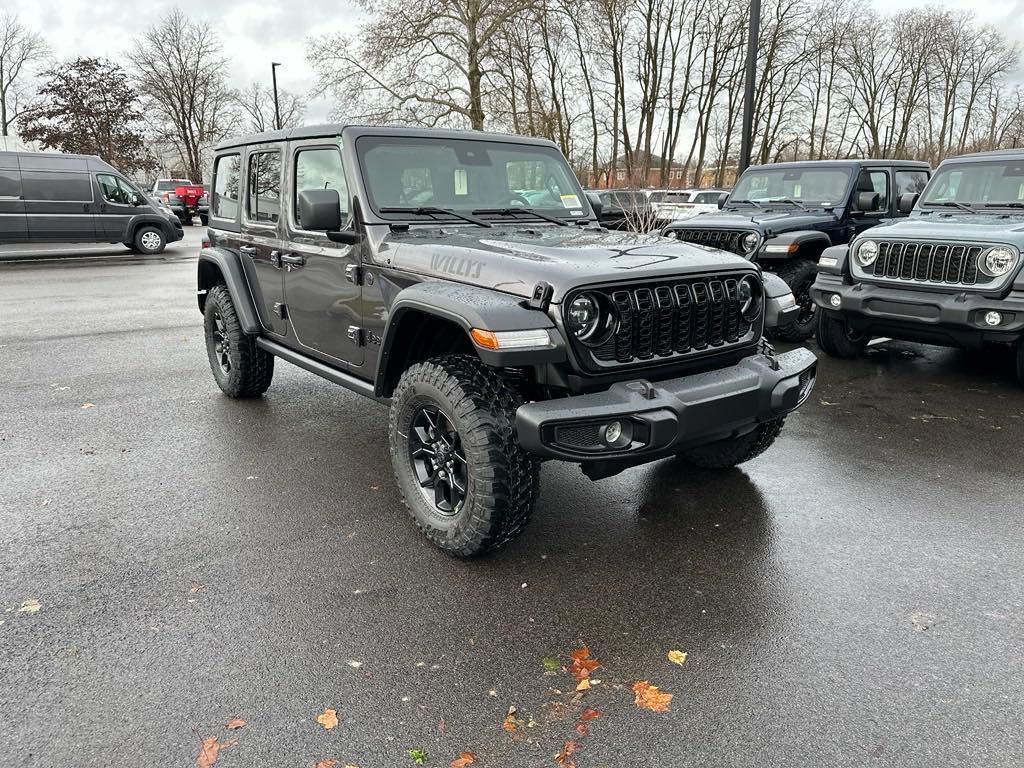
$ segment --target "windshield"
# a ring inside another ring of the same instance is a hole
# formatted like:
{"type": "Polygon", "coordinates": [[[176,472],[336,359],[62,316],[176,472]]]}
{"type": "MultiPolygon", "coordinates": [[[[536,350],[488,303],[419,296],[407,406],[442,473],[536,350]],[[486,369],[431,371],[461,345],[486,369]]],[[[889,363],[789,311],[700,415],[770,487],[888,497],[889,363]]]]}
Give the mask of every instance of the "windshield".
{"type": "Polygon", "coordinates": [[[1003,161],[943,164],[937,171],[922,195],[921,204],[956,203],[981,206],[988,205],[992,206],[1024,204],[1024,161],[1003,161]]]}
{"type": "Polygon", "coordinates": [[[730,201],[752,200],[761,203],[769,203],[774,201],[795,200],[807,206],[826,207],[840,205],[846,201],[852,173],[850,168],[833,167],[800,169],[796,168],[757,169],[744,173],[731,194],[730,201]]]}
{"type": "Polygon", "coordinates": [[[553,216],[578,218],[589,214],[582,190],[562,155],[552,147],[496,141],[464,140],[441,137],[384,137],[367,136],[357,139],[356,148],[372,208],[386,218],[408,218],[409,214],[422,215],[415,211],[394,211],[398,208],[441,208],[468,214],[482,211],[496,216],[501,209],[531,208],[553,216]]]}

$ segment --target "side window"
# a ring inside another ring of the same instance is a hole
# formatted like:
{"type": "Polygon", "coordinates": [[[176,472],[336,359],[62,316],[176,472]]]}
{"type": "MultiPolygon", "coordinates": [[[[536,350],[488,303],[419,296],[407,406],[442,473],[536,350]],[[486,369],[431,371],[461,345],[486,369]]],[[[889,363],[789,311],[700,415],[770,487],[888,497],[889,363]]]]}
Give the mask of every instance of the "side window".
{"type": "Polygon", "coordinates": [[[103,197],[106,202],[123,205],[130,205],[135,191],[124,181],[114,176],[107,174],[97,174],[97,181],[103,197]]]}
{"type": "Polygon", "coordinates": [[[879,207],[874,213],[877,215],[886,213],[889,209],[889,203],[890,199],[888,175],[885,171],[879,170],[863,170],[858,180],[857,192],[877,192],[879,195],[879,207]]]}
{"type": "Polygon", "coordinates": [[[214,169],[214,183],[212,203],[212,215],[217,218],[233,220],[238,220],[240,193],[240,155],[234,154],[221,156],[217,158],[214,169]]]}
{"type": "Polygon", "coordinates": [[[721,193],[717,192],[704,192],[697,195],[694,201],[699,204],[716,204],[721,193]]]}
{"type": "Polygon", "coordinates": [[[281,172],[280,153],[275,151],[250,154],[248,172],[247,219],[252,222],[267,223],[275,223],[279,220],[280,208],[280,194],[281,172]]]}
{"type": "Polygon", "coordinates": [[[921,170],[897,170],[895,173],[895,182],[896,198],[898,201],[900,196],[906,193],[910,193],[919,194],[925,187],[929,178],[928,172],[921,170]]]}
{"type": "Polygon", "coordinates": [[[304,190],[317,189],[335,189],[339,191],[342,223],[348,218],[349,198],[340,151],[333,147],[301,149],[296,153],[295,168],[295,186],[293,200],[295,222],[301,229],[301,222],[297,206],[298,194],[304,190]]]}
{"type": "Polygon", "coordinates": [[[22,170],[24,200],[28,201],[65,202],[93,202],[93,186],[91,177],[88,173],[38,171],[34,170],[22,170]]]}

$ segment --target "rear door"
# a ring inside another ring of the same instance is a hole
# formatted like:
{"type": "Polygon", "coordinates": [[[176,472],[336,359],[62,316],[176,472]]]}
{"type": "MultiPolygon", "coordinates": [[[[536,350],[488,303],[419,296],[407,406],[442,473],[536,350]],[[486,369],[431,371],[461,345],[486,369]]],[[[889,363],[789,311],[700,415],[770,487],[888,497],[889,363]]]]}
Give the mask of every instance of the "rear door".
{"type": "Polygon", "coordinates": [[[23,195],[29,238],[33,241],[72,242],[94,242],[98,239],[95,224],[96,205],[93,181],[85,158],[40,154],[19,156],[23,195]]]}
{"type": "Polygon", "coordinates": [[[20,170],[17,155],[0,152],[0,243],[26,242],[28,234],[22,190],[20,170]]]}
{"type": "Polygon", "coordinates": [[[321,141],[292,144],[289,154],[287,210],[288,249],[283,253],[288,314],[295,339],[303,350],[336,365],[347,364],[358,366],[363,363],[361,296],[359,264],[359,247],[334,243],[323,233],[304,230],[296,207],[297,194],[304,189],[337,189],[341,199],[343,223],[351,216],[348,188],[340,150],[336,142],[321,141]]]}
{"type": "Polygon", "coordinates": [[[281,232],[282,149],[279,144],[251,147],[246,156],[246,192],[242,215],[239,251],[262,325],[270,332],[282,336],[286,335],[287,325],[284,315],[284,275],[280,262],[281,246],[281,232]]]}

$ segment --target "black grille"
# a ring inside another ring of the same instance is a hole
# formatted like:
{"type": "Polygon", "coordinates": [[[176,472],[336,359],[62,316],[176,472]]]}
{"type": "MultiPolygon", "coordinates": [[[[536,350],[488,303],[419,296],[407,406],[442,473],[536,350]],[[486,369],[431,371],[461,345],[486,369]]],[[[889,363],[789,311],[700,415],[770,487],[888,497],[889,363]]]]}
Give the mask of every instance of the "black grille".
{"type": "Polygon", "coordinates": [[[577,342],[579,349],[590,353],[601,364],[625,364],[663,359],[735,345],[746,340],[752,326],[741,317],[737,295],[738,277],[721,277],[680,281],[670,281],[651,285],[596,289],[587,292],[603,294],[617,313],[617,323],[611,335],[598,347],[587,347],[577,342]]]}
{"type": "Polygon", "coordinates": [[[907,280],[949,285],[973,285],[991,282],[990,278],[979,272],[978,259],[986,247],[979,245],[966,245],[939,243],[924,243],[889,241],[880,241],[878,256],[874,264],[867,268],[869,274],[876,277],[898,280],[907,280]]]}
{"type": "Polygon", "coordinates": [[[677,239],[714,248],[731,252],[740,255],[746,255],[740,244],[741,239],[750,232],[746,231],[721,230],[692,228],[672,229],[671,231],[677,239]]]}
{"type": "Polygon", "coordinates": [[[591,450],[602,447],[599,424],[591,424],[577,425],[572,424],[555,427],[555,442],[566,447],[587,450],[591,450]]]}

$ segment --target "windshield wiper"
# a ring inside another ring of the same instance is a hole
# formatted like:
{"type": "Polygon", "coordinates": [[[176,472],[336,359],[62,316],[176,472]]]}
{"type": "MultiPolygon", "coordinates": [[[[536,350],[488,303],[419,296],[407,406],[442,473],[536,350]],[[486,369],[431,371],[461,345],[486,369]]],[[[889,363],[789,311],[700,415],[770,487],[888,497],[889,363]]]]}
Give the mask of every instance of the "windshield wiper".
{"type": "Polygon", "coordinates": [[[803,210],[809,210],[805,205],[797,200],[790,198],[777,198],[768,202],[776,202],[790,204],[798,207],[803,210]]]}
{"type": "Polygon", "coordinates": [[[490,228],[493,226],[490,222],[485,221],[468,214],[451,209],[432,206],[421,206],[417,207],[383,207],[379,209],[379,213],[407,213],[417,215],[427,215],[446,214],[481,227],[490,228]]]}
{"type": "Polygon", "coordinates": [[[987,203],[983,204],[983,207],[988,208],[1024,208],[1024,202],[1012,201],[997,203],[987,203]]]}
{"type": "Polygon", "coordinates": [[[535,209],[528,207],[517,207],[513,208],[476,209],[472,211],[473,214],[484,215],[490,214],[505,215],[509,216],[521,213],[534,216],[540,219],[554,223],[561,226],[569,226],[568,222],[557,217],[540,212],[535,209]]]}
{"type": "Polygon", "coordinates": [[[966,211],[973,213],[978,213],[975,209],[966,204],[954,201],[926,201],[919,204],[923,206],[944,207],[951,207],[966,211]]]}
{"type": "Polygon", "coordinates": [[[741,204],[747,204],[762,210],[763,207],[764,206],[753,200],[745,199],[739,199],[737,200],[729,199],[728,202],[730,205],[734,203],[741,204]]]}

